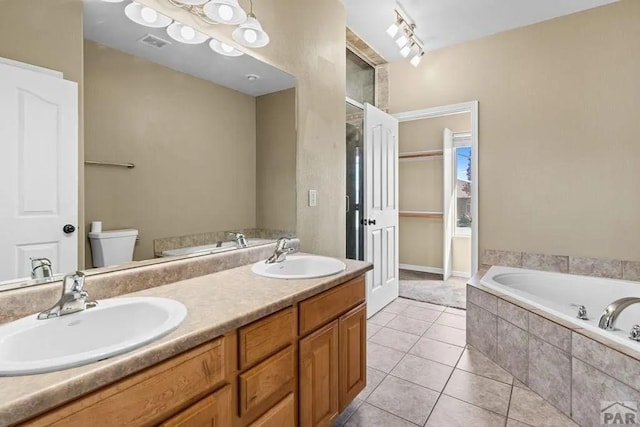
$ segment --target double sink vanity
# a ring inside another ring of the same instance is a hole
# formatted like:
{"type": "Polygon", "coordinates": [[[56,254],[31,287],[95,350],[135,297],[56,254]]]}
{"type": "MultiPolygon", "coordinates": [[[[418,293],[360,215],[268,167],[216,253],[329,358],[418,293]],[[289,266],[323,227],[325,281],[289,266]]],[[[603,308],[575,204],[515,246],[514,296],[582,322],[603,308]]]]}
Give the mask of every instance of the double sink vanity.
{"type": "Polygon", "coordinates": [[[96,306],[65,315],[51,317],[35,314],[0,326],[0,425],[27,425],[86,426],[100,421],[100,425],[229,426],[328,426],[366,385],[366,313],[364,275],[371,267],[368,263],[307,255],[293,255],[274,263],[259,262],[99,301],[96,306]]]}

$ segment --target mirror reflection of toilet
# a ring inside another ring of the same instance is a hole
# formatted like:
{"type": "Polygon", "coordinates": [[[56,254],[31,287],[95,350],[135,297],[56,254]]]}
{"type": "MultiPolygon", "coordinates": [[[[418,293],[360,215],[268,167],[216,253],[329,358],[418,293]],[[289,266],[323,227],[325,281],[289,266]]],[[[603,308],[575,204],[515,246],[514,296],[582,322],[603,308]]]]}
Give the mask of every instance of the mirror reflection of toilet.
{"type": "Polygon", "coordinates": [[[98,231],[92,231],[88,234],[91,246],[93,266],[97,268],[121,264],[133,261],[133,256],[135,243],[138,233],[138,229],[122,229],[120,230],[98,231]]]}

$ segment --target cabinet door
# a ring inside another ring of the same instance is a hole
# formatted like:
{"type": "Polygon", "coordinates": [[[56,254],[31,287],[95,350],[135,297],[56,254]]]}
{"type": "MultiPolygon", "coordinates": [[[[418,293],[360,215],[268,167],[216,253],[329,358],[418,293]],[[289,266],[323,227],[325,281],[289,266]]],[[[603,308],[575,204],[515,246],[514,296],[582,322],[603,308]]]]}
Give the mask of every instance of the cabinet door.
{"type": "Polygon", "coordinates": [[[300,375],[299,400],[300,426],[305,427],[330,426],[333,419],[338,413],[338,352],[339,338],[338,321],[336,320],[300,341],[300,375]]]}
{"type": "Polygon", "coordinates": [[[339,345],[340,351],[339,374],[339,410],[342,411],[358,394],[366,386],[366,305],[363,304],[342,316],[339,320],[339,345]]]}
{"type": "Polygon", "coordinates": [[[232,397],[231,386],[227,386],[205,398],[184,410],[175,416],[161,424],[161,427],[227,427],[232,425],[232,397]]]}
{"type": "Polygon", "coordinates": [[[295,416],[294,395],[290,393],[288,396],[272,408],[260,418],[250,425],[250,427],[295,427],[295,416]]]}

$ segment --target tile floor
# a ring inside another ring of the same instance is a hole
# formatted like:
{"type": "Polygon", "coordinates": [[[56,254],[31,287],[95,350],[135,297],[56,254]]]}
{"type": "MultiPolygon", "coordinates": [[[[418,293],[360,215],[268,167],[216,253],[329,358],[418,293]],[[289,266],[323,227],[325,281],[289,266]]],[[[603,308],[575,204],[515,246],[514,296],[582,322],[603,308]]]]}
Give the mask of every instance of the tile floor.
{"type": "Polygon", "coordinates": [[[398,426],[452,426],[505,426],[509,427],[532,426],[576,426],[571,420],[472,347],[465,345],[466,311],[402,298],[398,298],[368,321],[368,385],[344,412],[334,421],[334,426],[393,427],[398,426]]]}

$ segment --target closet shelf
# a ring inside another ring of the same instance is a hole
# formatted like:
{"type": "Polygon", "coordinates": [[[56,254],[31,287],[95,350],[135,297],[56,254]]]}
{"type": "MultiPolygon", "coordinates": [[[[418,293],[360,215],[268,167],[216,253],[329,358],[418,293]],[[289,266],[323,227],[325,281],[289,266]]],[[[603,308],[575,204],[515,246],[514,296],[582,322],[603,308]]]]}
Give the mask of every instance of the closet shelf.
{"type": "Polygon", "coordinates": [[[399,159],[414,159],[427,158],[438,157],[443,155],[443,150],[434,150],[432,151],[427,151],[407,152],[403,152],[399,153],[399,159]]]}
{"type": "Polygon", "coordinates": [[[443,213],[441,212],[416,211],[400,211],[399,214],[400,217],[424,218],[437,219],[442,219],[443,217],[443,213]]]}

